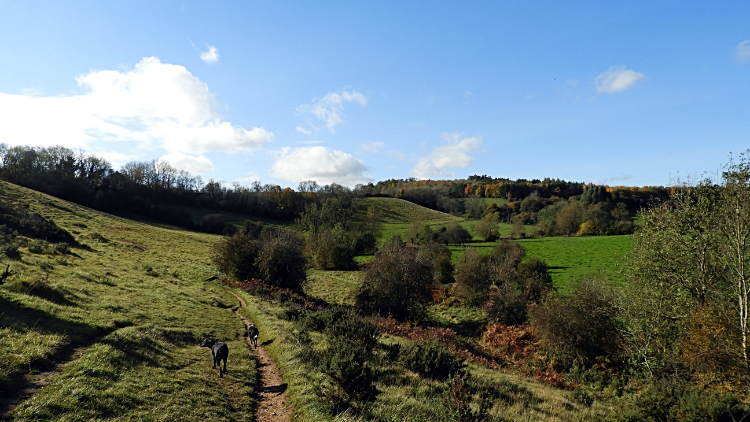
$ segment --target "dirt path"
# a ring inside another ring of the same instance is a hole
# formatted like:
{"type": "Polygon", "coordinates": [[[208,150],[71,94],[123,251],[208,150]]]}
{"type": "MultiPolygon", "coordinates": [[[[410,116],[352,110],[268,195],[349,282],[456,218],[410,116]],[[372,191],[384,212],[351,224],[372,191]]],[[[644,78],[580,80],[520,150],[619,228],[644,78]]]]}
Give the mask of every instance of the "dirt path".
{"type": "MultiPolygon", "coordinates": [[[[252,346],[248,337],[246,341],[251,350],[256,354],[258,361],[259,383],[256,396],[257,404],[255,420],[259,422],[286,422],[290,421],[292,408],[287,404],[285,391],[287,385],[283,382],[276,364],[261,343],[257,348],[252,346]]],[[[252,322],[236,310],[234,312],[238,317],[242,319],[246,327],[252,322]]],[[[242,308],[247,307],[247,303],[239,296],[227,289],[239,301],[242,308]]]]}

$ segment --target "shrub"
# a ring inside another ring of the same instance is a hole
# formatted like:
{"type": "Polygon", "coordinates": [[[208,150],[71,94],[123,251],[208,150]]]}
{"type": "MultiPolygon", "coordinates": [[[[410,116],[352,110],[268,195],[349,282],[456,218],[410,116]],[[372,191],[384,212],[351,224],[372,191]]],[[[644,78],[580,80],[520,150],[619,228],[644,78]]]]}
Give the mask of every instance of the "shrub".
{"type": "Polygon", "coordinates": [[[490,287],[493,281],[489,261],[489,256],[482,255],[473,248],[467,248],[465,253],[456,266],[455,271],[455,277],[454,294],[470,304],[477,305],[481,305],[488,299],[490,292],[490,287]]]}
{"type": "Polygon", "coordinates": [[[15,244],[10,244],[4,245],[0,247],[2,250],[3,254],[9,258],[14,259],[18,259],[22,256],[21,255],[18,249],[20,245],[13,243],[15,244]]]}
{"type": "Polygon", "coordinates": [[[571,365],[576,361],[585,366],[593,365],[597,357],[617,355],[620,350],[621,341],[614,292],[599,280],[586,280],[579,283],[570,297],[554,297],[540,305],[535,304],[529,307],[529,311],[535,331],[548,349],[564,364],[571,365]]]}
{"type": "Polygon", "coordinates": [[[454,282],[453,271],[454,271],[454,267],[451,261],[451,255],[450,251],[446,246],[434,242],[424,245],[419,248],[419,252],[426,260],[432,264],[434,279],[435,282],[441,284],[445,284],[454,282]]]}
{"type": "Polygon", "coordinates": [[[431,293],[430,288],[433,281],[433,269],[426,257],[418,253],[417,249],[406,245],[398,236],[387,241],[370,264],[366,272],[364,282],[356,299],[358,307],[365,313],[379,313],[383,315],[391,315],[400,320],[408,318],[418,319],[423,316],[425,303],[431,299],[431,293]]]}
{"type": "Polygon", "coordinates": [[[303,245],[301,240],[290,230],[278,228],[263,230],[260,240],[243,233],[238,233],[233,236],[222,239],[215,246],[210,257],[220,271],[231,276],[237,280],[249,280],[253,278],[259,279],[266,283],[279,287],[290,288],[298,288],[300,284],[306,277],[305,272],[306,261],[303,252],[303,245]]]}
{"type": "Polygon", "coordinates": [[[743,404],[735,395],[712,390],[699,391],[693,388],[684,380],[670,379],[663,379],[654,382],[632,399],[631,407],[623,412],[615,412],[613,420],[634,422],[640,421],[689,422],[724,422],[746,420],[750,415],[750,406],[743,404]]]}
{"type": "Polygon", "coordinates": [[[299,287],[301,282],[306,279],[306,260],[303,253],[303,242],[295,233],[287,229],[279,228],[265,230],[260,241],[260,250],[255,262],[260,280],[275,286],[294,289],[299,287]]]}
{"type": "Polygon", "coordinates": [[[64,242],[60,242],[55,244],[54,245],[55,250],[61,254],[65,255],[66,254],[70,253],[70,245],[64,242]]]}
{"type": "Polygon", "coordinates": [[[354,257],[354,248],[348,235],[340,226],[332,229],[326,229],[322,230],[317,233],[310,233],[307,239],[306,247],[306,251],[314,268],[321,270],[350,270],[356,268],[356,264],[353,259],[354,257]]]}
{"type": "Polygon", "coordinates": [[[533,257],[519,264],[514,277],[516,282],[528,301],[533,302],[538,302],[545,298],[553,289],[553,281],[548,272],[548,267],[545,261],[537,257],[533,257]]]}
{"type": "MultiPolygon", "coordinates": [[[[331,399],[333,403],[333,410],[337,412],[352,405],[358,407],[362,404],[373,399],[379,393],[374,384],[377,380],[379,375],[373,364],[374,358],[373,350],[377,347],[380,334],[379,329],[369,321],[358,316],[354,310],[340,306],[336,306],[316,313],[308,314],[305,324],[318,331],[323,331],[328,340],[328,349],[318,356],[317,362],[323,372],[327,374],[335,383],[337,388],[331,399]]],[[[308,356],[302,356],[309,361],[314,361],[314,357],[308,356]]],[[[309,355],[308,351],[302,354],[309,355]]]]}
{"type": "Polygon", "coordinates": [[[402,347],[399,354],[399,363],[408,369],[418,373],[423,376],[437,380],[444,380],[453,375],[458,373],[464,366],[463,361],[452,354],[444,347],[439,345],[434,341],[428,342],[415,342],[402,347]]]}
{"type": "Polygon", "coordinates": [[[256,264],[256,260],[260,254],[261,243],[247,235],[240,233],[230,237],[224,238],[217,242],[211,253],[211,259],[220,272],[229,275],[237,280],[248,280],[254,278],[260,278],[256,264]]]}
{"type": "Polygon", "coordinates": [[[448,387],[442,398],[442,403],[452,420],[458,422],[479,422],[491,419],[488,412],[492,406],[492,402],[487,391],[478,387],[467,371],[466,373],[454,375],[449,382],[448,387]],[[476,393],[478,393],[479,401],[476,412],[471,409],[471,404],[476,393]]]}

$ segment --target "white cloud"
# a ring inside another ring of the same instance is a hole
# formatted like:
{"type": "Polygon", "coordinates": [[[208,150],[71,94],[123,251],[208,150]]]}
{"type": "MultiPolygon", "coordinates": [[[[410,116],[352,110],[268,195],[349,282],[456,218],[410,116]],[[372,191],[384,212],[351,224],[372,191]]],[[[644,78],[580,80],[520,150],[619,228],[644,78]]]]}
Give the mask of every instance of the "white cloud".
{"type": "Polygon", "coordinates": [[[622,91],[629,88],[639,80],[645,76],[641,73],[628,69],[623,65],[616,65],[608,67],[610,68],[598,76],[595,81],[597,91],[601,93],[612,93],[622,91]]]}
{"type": "Polygon", "coordinates": [[[447,170],[450,168],[465,168],[472,164],[474,159],[468,153],[478,150],[482,142],[480,137],[470,137],[462,139],[458,133],[455,132],[451,133],[442,133],[441,135],[446,144],[437,147],[428,155],[419,159],[410,173],[410,174],[419,179],[429,179],[443,177],[455,177],[455,174],[447,170]]]}
{"type": "MultiPolygon", "coordinates": [[[[300,105],[297,109],[297,111],[323,123],[324,127],[332,133],[335,133],[335,129],[339,124],[343,123],[343,113],[345,103],[354,103],[363,106],[367,106],[368,100],[361,92],[353,90],[351,91],[332,92],[327,94],[321,99],[313,99],[312,103],[300,105]]],[[[312,131],[304,132],[299,129],[305,129],[298,126],[296,129],[302,133],[309,134],[320,129],[309,119],[308,124],[312,129],[312,131]]]]}
{"type": "Polygon", "coordinates": [[[372,181],[372,178],[364,174],[367,169],[363,161],[358,159],[347,153],[322,146],[311,146],[296,148],[285,147],[278,153],[270,173],[274,177],[297,183],[302,181],[313,180],[322,186],[334,182],[342,185],[351,186],[372,181]]]}
{"type": "Polygon", "coordinates": [[[209,171],[214,170],[214,166],[211,160],[202,155],[198,157],[181,153],[171,153],[161,157],[158,161],[165,161],[178,170],[183,170],[195,174],[204,174],[209,171]]]}
{"type": "Polygon", "coordinates": [[[217,102],[207,85],[194,76],[183,66],[161,63],[157,57],[142,59],[132,71],[101,70],[76,77],[77,84],[85,91],[80,95],[57,96],[17,95],[0,93],[0,139],[9,144],[23,144],[47,146],[58,144],[72,148],[87,148],[99,141],[137,142],[142,149],[164,148],[169,152],[181,152],[197,154],[213,151],[232,153],[253,151],[272,141],[274,134],[262,128],[254,127],[248,130],[221,119],[217,111],[217,102]]]}
{"type": "Polygon", "coordinates": [[[309,135],[308,136],[312,134],[312,131],[304,128],[300,126],[296,126],[295,129],[299,132],[305,135],[309,135]]]}
{"type": "Polygon", "coordinates": [[[750,60],[750,40],[744,40],[737,45],[734,50],[736,58],[743,61],[750,60]]]}
{"type": "Polygon", "coordinates": [[[380,152],[380,149],[384,148],[385,143],[380,141],[377,141],[368,143],[362,145],[362,149],[373,152],[380,152]]]}
{"type": "Polygon", "coordinates": [[[218,61],[220,56],[216,47],[214,46],[209,46],[209,50],[204,52],[200,52],[200,57],[204,62],[209,63],[213,63],[218,61]]]}
{"type": "Polygon", "coordinates": [[[246,184],[254,182],[258,182],[262,179],[256,174],[252,173],[247,173],[247,176],[245,177],[238,178],[236,181],[241,184],[246,184]]]}

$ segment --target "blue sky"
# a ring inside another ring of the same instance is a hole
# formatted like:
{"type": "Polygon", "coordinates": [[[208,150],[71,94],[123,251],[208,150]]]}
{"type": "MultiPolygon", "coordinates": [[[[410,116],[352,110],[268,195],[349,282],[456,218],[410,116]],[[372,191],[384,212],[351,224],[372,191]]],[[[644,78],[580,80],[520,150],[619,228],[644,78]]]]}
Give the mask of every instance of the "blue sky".
{"type": "Polygon", "coordinates": [[[479,174],[513,178],[552,178],[617,185],[666,185],[676,177],[717,170],[733,154],[750,148],[750,2],[442,2],[438,1],[410,2],[266,2],[80,1],[75,3],[0,0],[0,142],[12,145],[62,145],[106,156],[117,168],[128,161],[160,159],[209,179],[248,184],[255,180],[294,187],[303,180],[350,185],[393,178],[447,179],[479,174]]]}

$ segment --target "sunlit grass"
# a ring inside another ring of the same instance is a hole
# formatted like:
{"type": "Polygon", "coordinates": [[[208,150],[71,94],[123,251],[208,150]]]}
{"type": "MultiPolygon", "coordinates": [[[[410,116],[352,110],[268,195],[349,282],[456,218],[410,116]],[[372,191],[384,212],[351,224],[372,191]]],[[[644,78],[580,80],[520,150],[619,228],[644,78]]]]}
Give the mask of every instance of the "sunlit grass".
{"type": "Polygon", "coordinates": [[[0,182],[0,199],[29,207],[73,234],[81,246],[72,248],[70,254],[31,253],[23,247],[21,260],[2,259],[13,273],[0,288],[0,394],[8,394],[23,385],[25,378],[49,372],[47,385],[35,391],[12,412],[13,420],[204,420],[208,416],[226,420],[251,420],[252,393],[256,377],[255,362],[243,341],[244,325],[231,311],[237,300],[209,279],[217,275],[209,259],[209,251],[219,237],[210,235],[139,223],[92,210],[9,184],[0,182]],[[210,350],[196,346],[207,335],[223,339],[230,346],[229,373],[220,379],[216,370],[211,370],[210,350]],[[55,366],[63,358],[71,361],[62,366],[55,366]]]}

